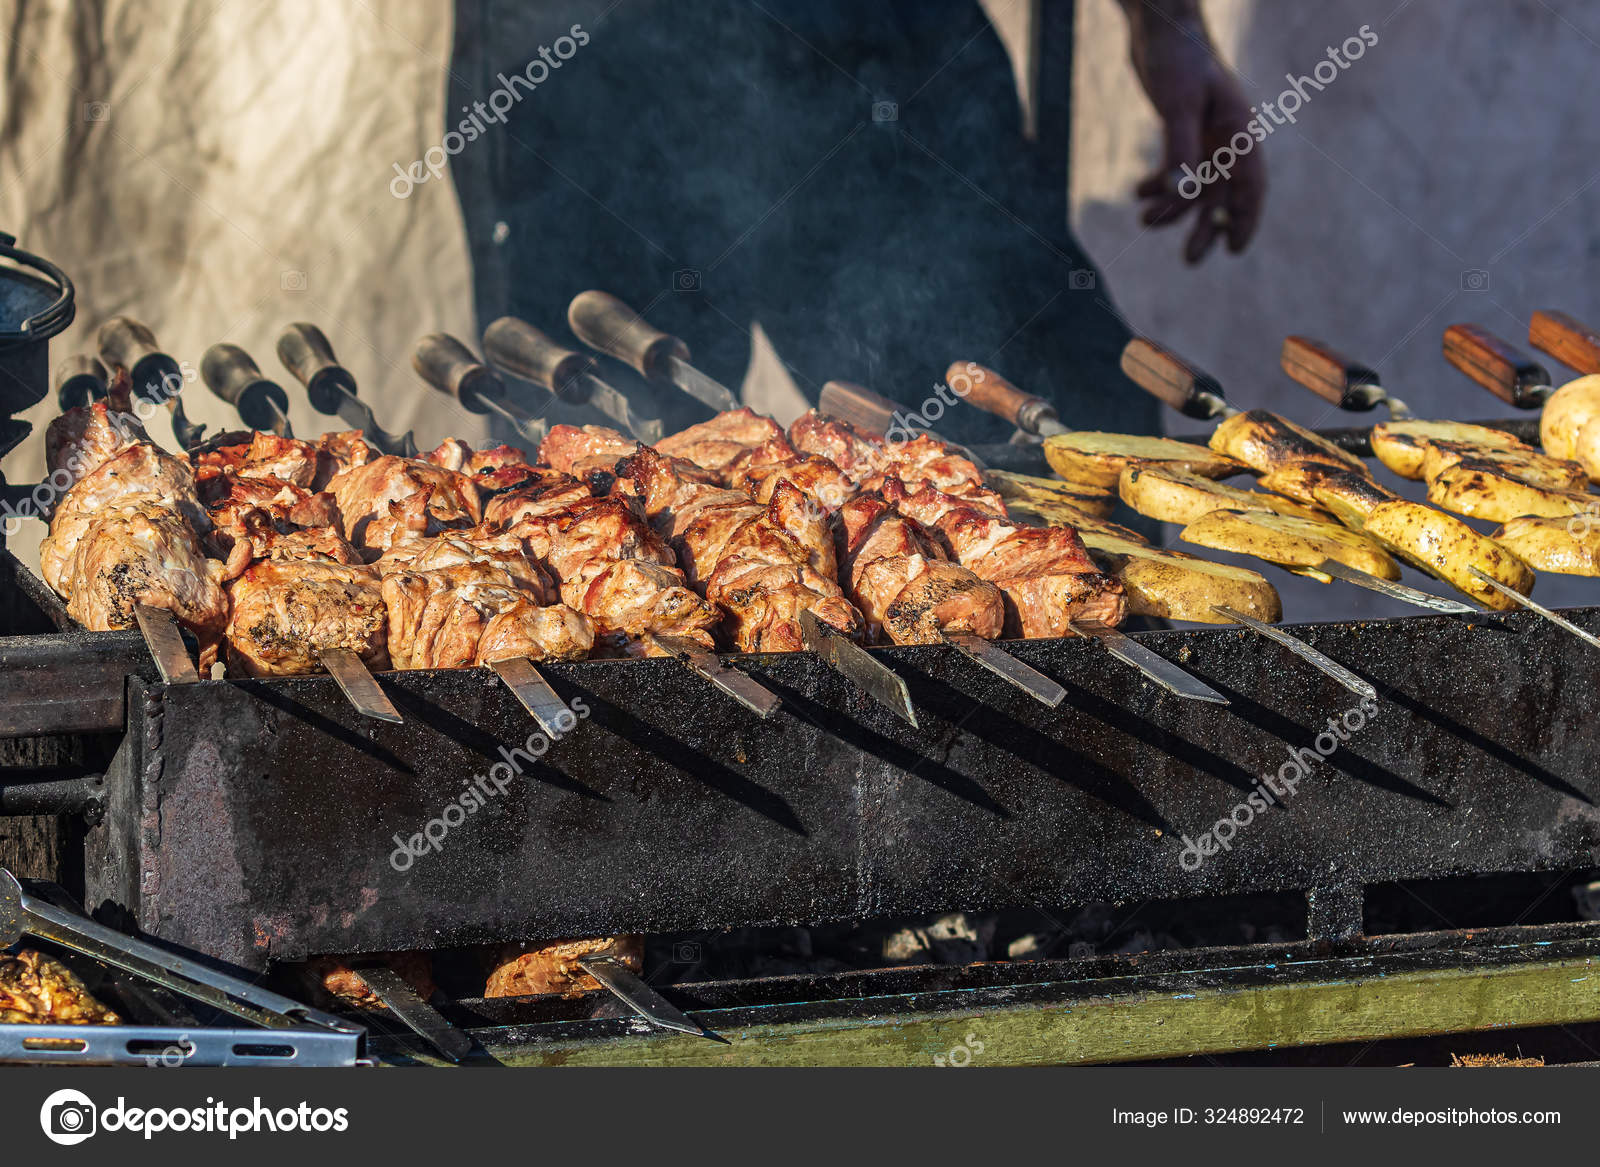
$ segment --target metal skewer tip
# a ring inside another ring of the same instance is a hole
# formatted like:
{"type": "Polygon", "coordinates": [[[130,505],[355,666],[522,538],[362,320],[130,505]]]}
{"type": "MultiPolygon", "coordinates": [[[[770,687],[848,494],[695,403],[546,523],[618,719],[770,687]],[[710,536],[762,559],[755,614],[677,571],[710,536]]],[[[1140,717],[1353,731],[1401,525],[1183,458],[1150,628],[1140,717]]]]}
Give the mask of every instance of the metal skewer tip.
{"type": "Polygon", "coordinates": [[[675,657],[703,678],[762,718],[769,718],[781,708],[781,700],[747,674],[727,664],[692,640],[672,635],[647,634],[646,640],[666,655],[675,657]]]}
{"type": "Polygon", "coordinates": [[[805,647],[916,729],[920,726],[904,680],[874,657],[835,630],[821,622],[811,610],[800,612],[799,622],[805,647]]]}
{"type": "Polygon", "coordinates": [[[999,648],[989,641],[975,634],[943,632],[944,640],[971,656],[976,663],[1025,692],[1030,696],[1051,708],[1059,707],[1067,692],[1061,685],[999,648]]]}
{"type": "Polygon", "coordinates": [[[1382,579],[1332,559],[1325,559],[1314,569],[1324,574],[1398,600],[1431,610],[1451,614],[1476,614],[1478,609],[1460,602],[1444,598],[1395,582],[1382,579]]]}
{"type": "Polygon", "coordinates": [[[1474,566],[1469,566],[1469,570],[1474,577],[1511,599],[1524,608],[1537,614],[1595,647],[1600,649],[1600,639],[1575,625],[1563,617],[1503,583],[1491,577],[1474,566]]]}
{"type": "Polygon", "coordinates": [[[510,658],[491,662],[489,666],[505,684],[529,714],[535,719],[547,736],[555,741],[571,729],[573,715],[565,703],[527,658],[510,658]]]}
{"type": "Polygon", "coordinates": [[[200,677],[184,643],[176,619],[170,610],[139,603],[135,607],[135,617],[146,645],[164,682],[170,685],[197,683],[200,677]]]}
{"type": "Polygon", "coordinates": [[[1225,617],[1275,641],[1317,668],[1352,692],[1375,700],[1378,695],[1375,687],[1310,645],[1275,626],[1256,619],[1229,606],[1219,604],[1213,606],[1212,610],[1225,617]]]}
{"type": "Polygon", "coordinates": [[[577,962],[579,966],[638,1015],[658,1027],[730,1045],[727,1039],[700,1025],[672,1005],[624,964],[612,956],[581,957],[577,962]]]}
{"type": "Polygon", "coordinates": [[[403,720],[359,656],[349,649],[324,649],[319,655],[320,662],[335,679],[343,693],[357,711],[368,717],[396,724],[403,724],[403,720]]]}
{"type": "Polygon", "coordinates": [[[1180,697],[1223,705],[1231,704],[1229,699],[1172,663],[1113,627],[1098,621],[1072,620],[1069,625],[1072,631],[1082,637],[1099,640],[1110,653],[1127,664],[1137,669],[1152,681],[1180,697]]]}

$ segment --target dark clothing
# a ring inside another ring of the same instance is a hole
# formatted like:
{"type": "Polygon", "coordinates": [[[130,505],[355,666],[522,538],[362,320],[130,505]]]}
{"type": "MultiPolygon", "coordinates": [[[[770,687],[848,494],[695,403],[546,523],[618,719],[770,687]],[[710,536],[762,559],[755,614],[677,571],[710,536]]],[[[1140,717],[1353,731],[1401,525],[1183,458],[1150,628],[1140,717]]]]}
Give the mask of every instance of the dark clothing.
{"type": "MultiPolygon", "coordinates": [[[[952,359],[988,362],[1017,384],[1054,400],[1071,427],[1155,431],[1157,404],[1123,379],[1116,364],[1127,335],[1104,282],[1067,229],[1064,128],[1058,116],[1045,148],[1025,142],[1011,68],[1002,44],[974,0],[675,0],[623,0],[610,9],[518,4],[510,0],[460,0],[451,110],[484,97],[578,22],[589,41],[453,162],[477,265],[478,314],[483,322],[509,312],[562,337],[570,297],[589,286],[613,291],[691,346],[697,365],[736,390],[747,363],[749,324],[759,320],[808,397],[833,378],[859,382],[915,407],[926,400],[952,359]]],[[[968,441],[1004,441],[1011,426],[963,405],[939,422],[941,431],[968,441]]],[[[653,409],[674,424],[704,418],[703,406],[658,389],[653,409]]],[[[1065,86],[1064,44],[1054,48],[1052,84],[1065,86]]],[[[630,392],[642,386],[609,363],[605,374],[630,392]]]]}

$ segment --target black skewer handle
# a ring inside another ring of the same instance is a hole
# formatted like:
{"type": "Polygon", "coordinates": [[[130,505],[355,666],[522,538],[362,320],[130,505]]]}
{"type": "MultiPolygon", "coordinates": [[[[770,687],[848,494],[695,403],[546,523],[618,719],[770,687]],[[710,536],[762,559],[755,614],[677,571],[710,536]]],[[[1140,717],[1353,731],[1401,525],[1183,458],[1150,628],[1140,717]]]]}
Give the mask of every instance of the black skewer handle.
{"type": "Polygon", "coordinates": [[[128,369],[133,396],[160,404],[175,398],[184,383],[179,362],[161,349],[151,328],[128,316],[116,316],[105,322],[97,334],[99,356],[108,369],[123,368],[128,369]]]}
{"type": "Polygon", "coordinates": [[[344,399],[357,396],[357,383],[353,375],[339,363],[325,334],[314,324],[298,322],[288,325],[278,339],[276,349],[279,359],[306,389],[311,404],[320,414],[335,415],[344,399]]]}
{"type": "Polygon", "coordinates": [[[66,358],[58,365],[55,378],[55,386],[59,407],[64,412],[106,397],[109,377],[106,368],[97,357],[87,354],[76,354],[66,358]]]}
{"type": "Polygon", "coordinates": [[[264,377],[254,360],[239,346],[220,342],[208,349],[202,358],[201,375],[208,387],[220,398],[234,406],[244,423],[252,429],[281,432],[288,413],[289,403],[287,395],[278,384],[264,377]]]}
{"type": "Polygon", "coordinates": [[[669,357],[687,363],[691,353],[683,341],[652,326],[620,299],[604,291],[590,290],[579,294],[569,305],[568,322],[572,330],[584,343],[629,365],[648,379],[663,376],[662,366],[669,357]]]}
{"type": "Polygon", "coordinates": [[[535,327],[515,317],[506,316],[496,320],[486,329],[483,338],[484,352],[490,364],[549,391],[566,401],[577,404],[586,402],[591,393],[585,375],[593,372],[594,358],[563,346],[535,327]]]}
{"type": "Polygon", "coordinates": [[[489,402],[500,402],[505,396],[505,385],[498,375],[478,358],[458,338],[442,333],[423,336],[415,345],[412,356],[413,367],[424,382],[436,390],[453,398],[469,411],[482,414],[490,410],[489,402]]]}

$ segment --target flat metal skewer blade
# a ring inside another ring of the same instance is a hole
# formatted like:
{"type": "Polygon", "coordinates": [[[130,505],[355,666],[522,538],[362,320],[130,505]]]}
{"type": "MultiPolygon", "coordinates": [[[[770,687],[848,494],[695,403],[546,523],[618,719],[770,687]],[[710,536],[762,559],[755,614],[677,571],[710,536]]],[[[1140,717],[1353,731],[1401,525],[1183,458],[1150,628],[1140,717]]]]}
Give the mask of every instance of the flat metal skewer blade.
{"type": "Polygon", "coordinates": [[[649,639],[669,655],[676,657],[703,678],[762,718],[769,717],[781,708],[781,699],[742,671],[729,665],[691,640],[671,635],[649,635],[649,639]]]}
{"type": "Polygon", "coordinates": [[[1332,559],[1326,559],[1317,566],[1316,570],[1338,579],[1420,607],[1449,614],[1475,614],[1479,610],[1466,604],[1434,595],[1396,582],[1381,579],[1332,559]]]}
{"type": "Polygon", "coordinates": [[[833,668],[914,727],[920,727],[904,680],[868,653],[839,633],[827,627],[808,609],[800,613],[799,621],[805,646],[833,668]]]}
{"type": "Polygon", "coordinates": [[[146,645],[164,682],[168,684],[181,684],[196,683],[200,680],[196,667],[190,658],[174,616],[170,610],[140,603],[135,605],[135,616],[146,645]]]}
{"type": "Polygon", "coordinates": [[[580,967],[643,1019],[659,1027],[731,1045],[728,1040],[698,1024],[668,1002],[624,964],[613,957],[581,957],[577,962],[580,967]]]}
{"type": "Polygon", "coordinates": [[[683,391],[718,412],[733,411],[740,408],[738,401],[728,388],[676,357],[668,356],[664,363],[670,380],[683,391]]]}
{"type": "Polygon", "coordinates": [[[589,392],[589,403],[620,424],[642,443],[651,444],[661,440],[664,433],[662,420],[641,418],[635,412],[629,399],[617,389],[591,374],[582,374],[581,378],[589,392]]]}
{"type": "Polygon", "coordinates": [[[293,433],[290,421],[287,414],[273,401],[265,398],[265,404],[272,417],[272,424],[270,428],[280,437],[292,439],[293,433]]]}
{"type": "Polygon", "coordinates": [[[1227,605],[1217,604],[1211,609],[1225,617],[1275,641],[1317,668],[1352,692],[1367,698],[1376,699],[1378,694],[1374,686],[1305,642],[1272,625],[1254,618],[1227,605]]]}
{"type": "Polygon", "coordinates": [[[1526,609],[1539,615],[1595,647],[1600,649],[1600,639],[1575,625],[1563,617],[1510,587],[1484,573],[1476,567],[1469,566],[1469,570],[1476,578],[1492,587],[1526,609]]]}
{"type": "Polygon", "coordinates": [[[1118,630],[1102,622],[1074,620],[1070,622],[1071,629],[1078,635],[1099,640],[1112,655],[1137,669],[1156,684],[1181,697],[1224,705],[1230,704],[1229,699],[1191,675],[1118,630]]]}
{"type": "Polygon", "coordinates": [[[350,703],[365,716],[397,724],[403,724],[403,719],[384,693],[359,656],[349,649],[324,649],[319,655],[320,662],[334,678],[350,703]]]}
{"type": "Polygon", "coordinates": [[[985,639],[974,634],[944,632],[943,638],[969,655],[979,664],[997,676],[1011,683],[1042,703],[1052,708],[1058,707],[1067,693],[1063,687],[985,639]]]}
{"type": "Polygon", "coordinates": [[[362,980],[399,1020],[449,1062],[458,1063],[472,1051],[473,1043],[469,1036],[451,1024],[390,967],[372,966],[354,969],[362,980]]]}
{"type": "Polygon", "coordinates": [[[535,719],[547,736],[554,741],[570,730],[573,715],[566,704],[527,658],[518,657],[494,661],[489,666],[505,684],[529,714],[535,719]]]}

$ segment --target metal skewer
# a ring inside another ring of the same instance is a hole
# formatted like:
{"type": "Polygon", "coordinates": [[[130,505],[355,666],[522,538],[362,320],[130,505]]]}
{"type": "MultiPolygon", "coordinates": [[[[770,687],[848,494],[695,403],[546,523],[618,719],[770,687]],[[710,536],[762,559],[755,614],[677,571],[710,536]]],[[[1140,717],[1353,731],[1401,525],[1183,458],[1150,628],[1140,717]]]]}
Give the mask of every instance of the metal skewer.
{"type": "Polygon", "coordinates": [[[729,665],[694,641],[683,637],[647,633],[643,638],[666,654],[678,658],[693,671],[761,717],[769,717],[781,708],[781,700],[745,673],[729,665]]]}
{"type": "Polygon", "coordinates": [[[385,965],[367,966],[355,966],[354,970],[365,984],[395,1016],[446,1060],[453,1064],[458,1063],[472,1051],[473,1039],[449,1022],[410,985],[391,968],[385,965]]]}
{"type": "MultiPolygon", "coordinates": [[[[855,383],[835,380],[825,383],[819,395],[818,410],[824,414],[846,422],[862,432],[882,438],[896,425],[896,416],[905,417],[905,406],[855,383]]],[[[952,441],[929,429],[923,429],[926,436],[947,446],[982,469],[986,468],[982,460],[968,448],[952,441]]]]}
{"type": "Polygon", "coordinates": [[[968,633],[943,632],[942,636],[945,642],[955,646],[967,654],[977,663],[997,676],[1021,689],[1030,696],[1051,708],[1058,707],[1067,693],[1062,686],[999,648],[983,637],[968,633]]]}
{"type": "Polygon", "coordinates": [[[1600,649],[1600,639],[1575,625],[1563,617],[1475,567],[1468,567],[1471,574],[1480,581],[1487,584],[1522,607],[1541,616],[1552,623],[1595,647],[1600,649]]]}
{"type": "Polygon", "coordinates": [[[292,438],[293,434],[288,417],[289,400],[281,386],[265,377],[249,354],[237,345],[221,343],[211,346],[202,357],[201,376],[213,393],[234,406],[247,427],[253,430],[269,430],[281,437],[292,438]]]}
{"type": "Polygon", "coordinates": [[[435,333],[423,337],[417,341],[412,354],[413,369],[430,387],[453,398],[468,411],[481,414],[492,412],[504,419],[517,433],[537,446],[548,432],[549,420],[535,417],[507,397],[505,384],[497,374],[483,363],[458,339],[447,334],[435,333]]]}
{"type": "Polygon", "coordinates": [[[1256,619],[1227,605],[1218,604],[1211,607],[1213,611],[1275,641],[1323,672],[1357,695],[1376,699],[1377,692],[1374,686],[1310,645],[1273,625],[1256,619]]]}
{"type": "Polygon", "coordinates": [[[353,375],[338,362],[324,333],[312,323],[292,323],[279,337],[275,348],[280,360],[305,387],[310,404],[320,413],[339,417],[353,427],[362,431],[367,440],[385,454],[413,457],[419,452],[411,431],[395,436],[379,426],[371,406],[357,397],[357,384],[353,375]]]}
{"type": "Polygon", "coordinates": [[[638,416],[627,396],[593,374],[594,358],[562,346],[538,329],[519,319],[507,316],[494,321],[485,331],[483,338],[484,351],[491,364],[545,389],[561,400],[574,404],[590,404],[642,442],[649,444],[660,440],[664,433],[660,418],[649,419],[638,416]]]}
{"type": "Polygon", "coordinates": [[[821,621],[809,609],[800,612],[799,623],[806,648],[915,728],[920,728],[907,688],[903,679],[849,639],[821,621]]]}
{"type": "Polygon", "coordinates": [[[489,666],[553,741],[569,731],[573,715],[568,707],[529,659],[519,657],[493,661],[489,666]],[[562,720],[569,720],[564,726],[562,720]]]}
{"type": "Polygon", "coordinates": [[[724,1044],[731,1044],[724,1038],[698,1024],[669,1003],[621,961],[609,956],[580,957],[575,963],[639,1016],[657,1027],[709,1039],[724,1044]]]}
{"type": "Polygon", "coordinates": [[[152,331],[145,324],[126,316],[110,318],[99,330],[97,342],[100,358],[108,368],[122,367],[128,369],[133,396],[156,405],[165,405],[170,413],[174,436],[183,450],[190,450],[202,440],[205,427],[190,422],[185,415],[180,395],[184,382],[181,366],[175,359],[161,350],[152,331]]]}
{"type": "Polygon", "coordinates": [[[346,697],[357,711],[368,717],[396,724],[403,724],[403,719],[385,694],[361,658],[348,648],[323,649],[318,655],[319,662],[333,677],[346,697]]]}
{"type": "Polygon", "coordinates": [[[569,305],[568,322],[574,334],[587,345],[627,364],[649,380],[671,384],[718,412],[731,411],[741,408],[733,392],[689,364],[692,355],[683,340],[654,328],[620,299],[600,290],[590,290],[579,294],[569,305]]]}
{"type": "Polygon", "coordinates": [[[1069,626],[1074,633],[1085,638],[1099,640],[1112,655],[1137,669],[1152,681],[1180,697],[1223,705],[1231,704],[1229,699],[1199,680],[1118,630],[1100,621],[1072,620],[1069,626]]]}
{"type": "Polygon", "coordinates": [[[1467,604],[1441,597],[1392,581],[1382,579],[1333,559],[1325,559],[1314,569],[1324,574],[1398,600],[1431,610],[1449,614],[1474,614],[1480,610],[1467,604]]]}
{"type": "Polygon", "coordinates": [[[176,619],[170,610],[136,602],[134,609],[135,617],[146,645],[164,682],[170,685],[198,683],[200,677],[184,643],[176,619]]]}

